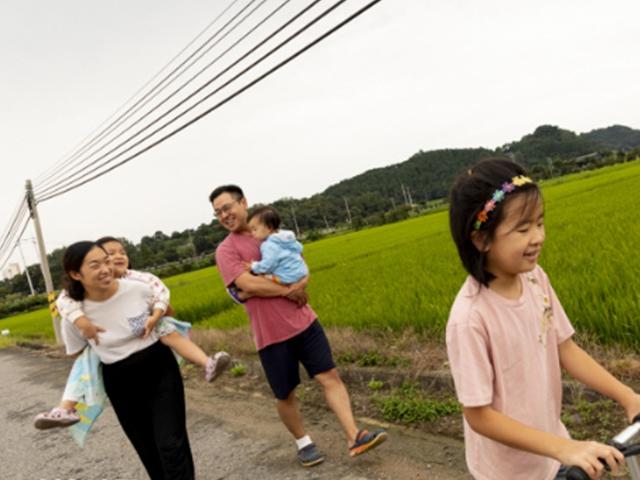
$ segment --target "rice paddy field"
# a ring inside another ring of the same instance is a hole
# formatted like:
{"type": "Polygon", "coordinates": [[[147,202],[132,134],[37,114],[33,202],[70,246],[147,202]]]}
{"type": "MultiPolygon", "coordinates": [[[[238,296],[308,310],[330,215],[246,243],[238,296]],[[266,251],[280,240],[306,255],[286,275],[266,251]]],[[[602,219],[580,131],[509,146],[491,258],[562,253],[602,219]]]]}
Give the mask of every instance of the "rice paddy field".
{"type": "MultiPolygon", "coordinates": [[[[552,180],[543,184],[546,213],[547,238],[540,261],[575,327],[602,342],[638,346],[640,338],[640,160],[552,180]]],[[[450,306],[465,276],[449,234],[447,212],[443,211],[397,223],[332,237],[305,245],[305,257],[311,269],[310,302],[326,326],[348,326],[358,329],[381,330],[398,330],[408,327],[433,335],[443,335],[450,306]]],[[[165,279],[172,292],[172,302],[180,319],[192,322],[199,328],[228,328],[248,324],[244,309],[228,300],[216,270],[212,267],[165,279]]],[[[0,329],[11,329],[19,335],[53,337],[47,309],[0,320],[0,329]]]]}

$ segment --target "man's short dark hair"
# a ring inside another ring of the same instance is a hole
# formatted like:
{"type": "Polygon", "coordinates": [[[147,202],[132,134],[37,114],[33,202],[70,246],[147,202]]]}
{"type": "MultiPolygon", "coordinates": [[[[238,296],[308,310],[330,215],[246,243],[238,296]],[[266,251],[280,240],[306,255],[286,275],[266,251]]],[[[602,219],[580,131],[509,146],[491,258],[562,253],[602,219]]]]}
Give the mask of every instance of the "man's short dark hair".
{"type": "Polygon", "coordinates": [[[250,221],[252,218],[257,217],[261,223],[270,229],[270,230],[275,231],[279,229],[281,222],[281,218],[277,211],[273,207],[265,206],[254,208],[249,215],[247,221],[250,221]]]}
{"type": "Polygon", "coordinates": [[[240,201],[244,197],[244,193],[240,187],[236,185],[231,184],[229,185],[223,185],[218,187],[213,190],[209,196],[210,203],[212,203],[216,198],[224,193],[228,193],[234,197],[236,201],[240,201]]]}

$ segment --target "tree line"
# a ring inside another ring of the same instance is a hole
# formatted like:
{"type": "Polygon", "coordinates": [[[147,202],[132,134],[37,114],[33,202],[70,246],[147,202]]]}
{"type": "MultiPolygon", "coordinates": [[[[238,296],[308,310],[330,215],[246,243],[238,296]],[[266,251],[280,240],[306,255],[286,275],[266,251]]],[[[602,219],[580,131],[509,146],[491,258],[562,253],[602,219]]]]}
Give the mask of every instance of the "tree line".
{"type": "MultiPolygon", "coordinates": [[[[621,126],[613,126],[579,135],[552,125],[543,125],[521,139],[496,148],[450,149],[418,152],[403,162],[385,167],[370,170],[352,178],[344,180],[311,197],[299,199],[283,197],[272,204],[280,212],[285,227],[296,231],[303,239],[314,240],[331,232],[399,221],[411,215],[443,205],[449,188],[456,176],[478,160],[495,155],[508,156],[526,166],[534,177],[541,179],[559,176],[578,171],[631,160],[640,157],[640,131],[621,126]]],[[[168,235],[160,231],[142,238],[138,244],[122,238],[133,268],[152,271],[162,276],[172,275],[213,264],[213,251],[226,235],[226,231],[215,219],[197,227],[168,235]]],[[[0,283],[0,317],[43,302],[45,298],[25,299],[30,291],[25,272],[0,283]]],[[[48,257],[55,288],[61,289],[63,247],[51,252],[48,257]]],[[[35,290],[44,293],[44,282],[38,265],[30,265],[29,271],[35,290]]]]}

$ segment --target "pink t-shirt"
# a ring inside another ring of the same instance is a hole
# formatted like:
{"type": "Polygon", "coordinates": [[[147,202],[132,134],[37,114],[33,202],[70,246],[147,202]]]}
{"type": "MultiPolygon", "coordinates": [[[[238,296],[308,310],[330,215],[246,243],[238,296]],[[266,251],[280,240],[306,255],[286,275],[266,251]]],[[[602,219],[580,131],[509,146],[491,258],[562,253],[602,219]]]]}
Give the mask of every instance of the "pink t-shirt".
{"type": "MultiPolygon", "coordinates": [[[[252,330],[257,349],[260,350],[269,345],[283,341],[293,337],[305,330],[318,317],[308,304],[300,308],[295,302],[283,297],[252,297],[246,301],[244,305],[249,316],[252,330]]],[[[226,286],[230,286],[240,275],[247,272],[244,268],[242,262],[249,262],[261,259],[260,250],[261,242],[249,235],[230,233],[216,249],[216,264],[226,286]]]]}
{"type": "MultiPolygon", "coordinates": [[[[447,352],[458,399],[463,406],[469,407],[490,405],[499,412],[533,428],[567,438],[569,434],[561,421],[562,387],[558,345],[571,337],[574,331],[544,271],[538,265],[532,272],[519,275],[523,286],[521,298],[511,301],[484,287],[479,290],[479,283],[471,277],[467,278],[453,303],[446,329],[447,352]]],[[[507,480],[554,479],[560,464],[556,460],[512,448],[476,433],[464,419],[466,461],[470,472],[476,480],[507,480]]]]}

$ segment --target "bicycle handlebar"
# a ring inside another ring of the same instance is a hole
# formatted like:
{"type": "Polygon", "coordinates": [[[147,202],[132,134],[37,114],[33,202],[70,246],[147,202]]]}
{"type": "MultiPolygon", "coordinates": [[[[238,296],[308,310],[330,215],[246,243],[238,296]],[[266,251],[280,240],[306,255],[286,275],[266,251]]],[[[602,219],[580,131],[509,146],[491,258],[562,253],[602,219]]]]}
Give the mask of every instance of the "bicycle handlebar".
{"type": "MultiPolygon", "coordinates": [[[[640,443],[626,445],[631,439],[640,433],[640,413],[633,420],[632,424],[619,433],[609,444],[616,448],[626,457],[634,456],[640,454],[640,443]]],[[[589,475],[581,468],[577,466],[572,466],[567,472],[566,476],[567,480],[590,480],[589,475]]],[[[609,466],[603,459],[599,459],[608,471],[609,470],[609,466]]]]}

